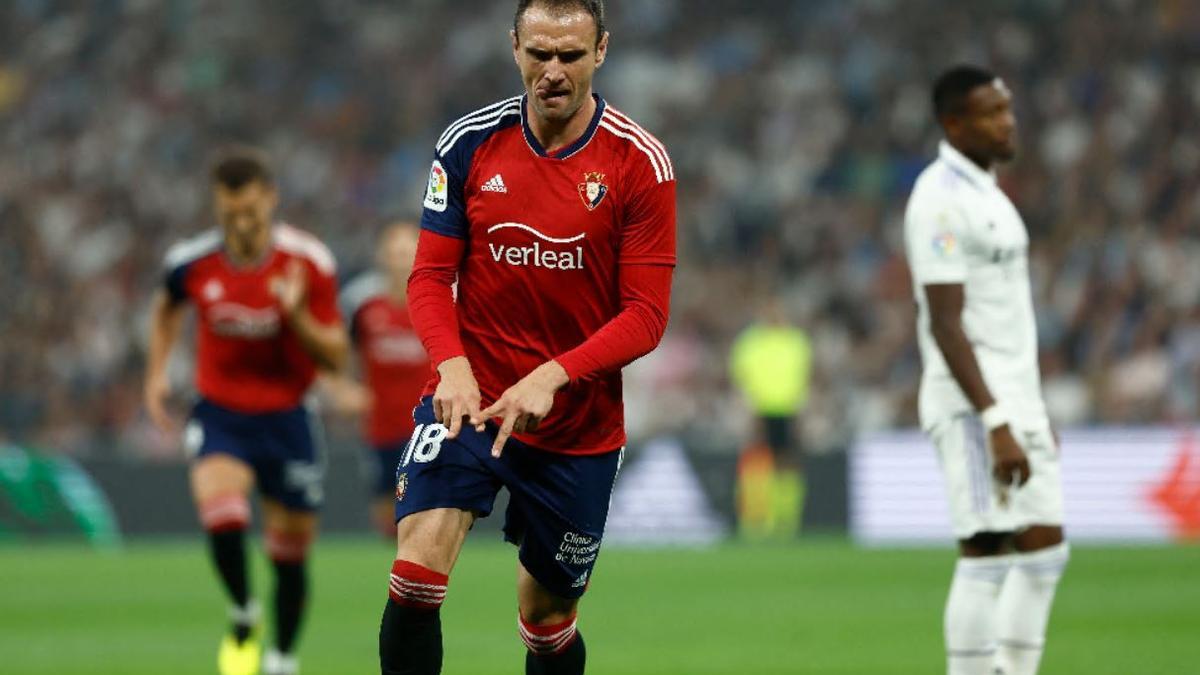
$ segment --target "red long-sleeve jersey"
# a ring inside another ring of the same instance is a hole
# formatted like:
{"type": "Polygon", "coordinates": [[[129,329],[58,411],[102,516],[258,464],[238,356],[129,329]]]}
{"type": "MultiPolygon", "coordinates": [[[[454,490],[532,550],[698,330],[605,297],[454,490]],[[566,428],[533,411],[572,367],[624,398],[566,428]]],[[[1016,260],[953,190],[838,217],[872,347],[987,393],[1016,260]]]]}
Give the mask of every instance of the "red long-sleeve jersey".
{"type": "Polygon", "coordinates": [[[172,302],[192,301],[197,311],[196,386],[202,396],[219,405],[245,414],[284,411],[299,405],[315,376],[317,366],[285,321],[270,287],[275,279],[282,277],[292,260],[303,264],[308,278],[308,307],[314,318],[325,325],[339,322],[335,260],[328,248],[313,235],[285,224],[276,224],[271,231],[271,246],[260,263],[247,267],[235,267],[224,254],[222,233],[216,228],[173,246],[166,255],[164,284],[172,302]]]}
{"type": "Polygon", "coordinates": [[[411,411],[417,405],[429,375],[429,359],[412,325],[406,301],[391,296],[387,281],[380,273],[370,272],[359,276],[347,285],[341,296],[342,312],[348,323],[352,340],[360,355],[363,379],[371,394],[372,405],[365,419],[365,433],[371,445],[378,449],[407,441],[414,427],[411,411]]]}
{"type": "MultiPolygon", "coordinates": [[[[439,139],[425,199],[417,261],[409,283],[409,305],[414,324],[434,364],[455,356],[468,356],[486,406],[537,366],[556,358],[572,379],[557,393],[552,411],[535,432],[516,435],[524,443],[550,451],[574,454],[606,452],[625,445],[620,368],[657,345],[667,322],[671,273],[675,262],[675,183],[672,165],[662,143],[597,97],[596,113],[582,138],[555,153],[545,153],[527,125],[523,96],[482,108],[452,124],[439,139]],[[450,291],[457,280],[457,299],[450,291]]],[[[431,394],[438,382],[436,374],[425,390],[431,394]]]]}

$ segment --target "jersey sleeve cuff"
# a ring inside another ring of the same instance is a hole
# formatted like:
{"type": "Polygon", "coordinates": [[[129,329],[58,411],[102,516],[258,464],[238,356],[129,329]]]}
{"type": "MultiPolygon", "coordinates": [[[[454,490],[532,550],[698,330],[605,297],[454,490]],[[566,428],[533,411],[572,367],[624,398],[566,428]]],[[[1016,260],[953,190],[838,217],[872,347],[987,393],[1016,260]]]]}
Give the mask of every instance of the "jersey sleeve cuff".
{"type": "Polygon", "coordinates": [[[465,350],[462,349],[461,346],[451,346],[446,348],[436,350],[436,353],[430,354],[430,361],[433,365],[433,369],[437,371],[441,364],[451,359],[466,356],[465,350]]]}
{"type": "Polygon", "coordinates": [[[552,359],[557,362],[567,374],[569,382],[575,382],[585,377],[588,373],[588,369],[582,357],[574,350],[570,350],[552,359]]]}
{"type": "Polygon", "coordinates": [[[915,275],[917,281],[919,285],[940,284],[961,284],[966,282],[967,276],[965,270],[955,267],[933,267],[921,270],[920,273],[915,275]]]}

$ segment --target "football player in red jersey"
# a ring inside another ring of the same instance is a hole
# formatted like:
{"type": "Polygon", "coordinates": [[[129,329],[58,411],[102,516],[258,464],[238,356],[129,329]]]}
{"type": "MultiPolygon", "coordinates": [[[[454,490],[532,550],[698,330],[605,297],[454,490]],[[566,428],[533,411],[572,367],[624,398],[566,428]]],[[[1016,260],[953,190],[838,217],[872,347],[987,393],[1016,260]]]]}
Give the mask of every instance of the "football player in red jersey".
{"type": "Polygon", "coordinates": [[[587,588],[601,543],[611,491],[625,443],[620,368],[656,347],[666,326],[675,251],[675,184],[673,166],[662,144],[592,91],[592,76],[604,61],[608,45],[602,0],[519,0],[510,41],[525,93],[480,109],[451,124],[438,140],[424,203],[417,259],[409,284],[409,312],[437,371],[414,415],[415,429],[397,470],[396,511],[398,547],[380,634],[381,671],[425,675],[440,672],[442,657],[440,611],[453,565],[474,519],[488,515],[501,485],[510,490],[504,534],[519,547],[518,579],[519,633],[526,646],[526,673],[575,675],[584,671],[585,649],[576,624],[577,603],[587,588]]]}
{"type": "Polygon", "coordinates": [[[324,379],[337,409],[343,413],[364,415],[365,436],[370,447],[368,476],[372,496],[371,513],[373,524],[388,539],[395,537],[394,492],[397,466],[414,427],[411,411],[418,402],[430,375],[429,361],[424,348],[412,325],[407,304],[407,281],[413,266],[419,229],[415,223],[402,221],[388,226],[380,237],[377,252],[377,268],[362,274],[346,285],[340,300],[342,313],[350,327],[351,340],[359,353],[364,387],[347,376],[335,376],[324,379]]]}
{"type": "Polygon", "coordinates": [[[214,207],[220,226],[169,249],[163,285],[154,300],[144,398],[152,419],[166,431],[174,426],[165,404],[169,394],[167,367],[169,354],[180,333],[188,302],[197,308],[196,384],[200,397],[184,430],[184,445],[191,458],[190,483],[200,520],[208,534],[213,563],[232,602],[232,628],[222,642],[217,662],[222,675],[259,672],[258,609],[248,589],[244,538],[252,514],[247,496],[255,485],[261,494],[266,546],[276,574],[274,605],[275,644],[261,660],[262,672],[272,675],[295,673],[299,669],[294,650],[307,594],[306,555],[316,531],[316,511],[322,499],[323,463],[303,400],[318,368],[336,370],[344,362],[349,344],[337,310],[334,257],[312,234],[272,221],[278,198],[270,167],[259,151],[235,148],[213,166],[214,207]]]}

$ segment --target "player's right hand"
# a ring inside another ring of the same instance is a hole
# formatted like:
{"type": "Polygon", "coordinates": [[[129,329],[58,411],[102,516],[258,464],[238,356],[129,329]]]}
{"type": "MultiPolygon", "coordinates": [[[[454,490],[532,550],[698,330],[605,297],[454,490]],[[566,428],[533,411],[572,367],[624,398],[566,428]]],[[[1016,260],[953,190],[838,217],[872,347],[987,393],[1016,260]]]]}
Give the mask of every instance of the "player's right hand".
{"type": "Polygon", "coordinates": [[[1031,476],[1031,469],[1026,455],[1017,442],[1008,425],[1003,425],[992,430],[989,435],[990,446],[993,459],[993,476],[998,483],[1005,486],[1014,485],[1024,485],[1031,476]]]}
{"type": "Polygon", "coordinates": [[[166,404],[170,393],[170,387],[169,380],[165,373],[148,375],[144,384],[144,401],[149,417],[158,428],[165,433],[172,433],[175,429],[175,422],[168,412],[166,404]]]}
{"type": "Polygon", "coordinates": [[[466,356],[461,356],[444,360],[437,368],[441,379],[432,398],[434,414],[437,421],[448,428],[448,438],[456,438],[460,431],[465,417],[480,433],[484,428],[484,420],[480,415],[481,393],[466,356]]]}

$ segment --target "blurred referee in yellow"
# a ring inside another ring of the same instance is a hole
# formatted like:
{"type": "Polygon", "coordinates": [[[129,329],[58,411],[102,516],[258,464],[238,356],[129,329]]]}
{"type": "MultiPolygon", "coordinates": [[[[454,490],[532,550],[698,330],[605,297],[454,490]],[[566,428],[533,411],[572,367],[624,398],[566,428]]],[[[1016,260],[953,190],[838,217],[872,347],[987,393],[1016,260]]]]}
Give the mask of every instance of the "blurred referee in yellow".
{"type": "Polygon", "coordinates": [[[740,459],[738,467],[738,504],[740,528],[743,535],[753,539],[792,539],[799,533],[805,494],[802,455],[797,438],[798,416],[808,401],[811,372],[811,348],[809,338],[803,330],[789,321],[783,308],[776,298],[765,301],[758,320],[743,330],[735,340],[731,351],[730,368],[732,379],[742,392],[756,419],[755,440],[740,459]]]}

